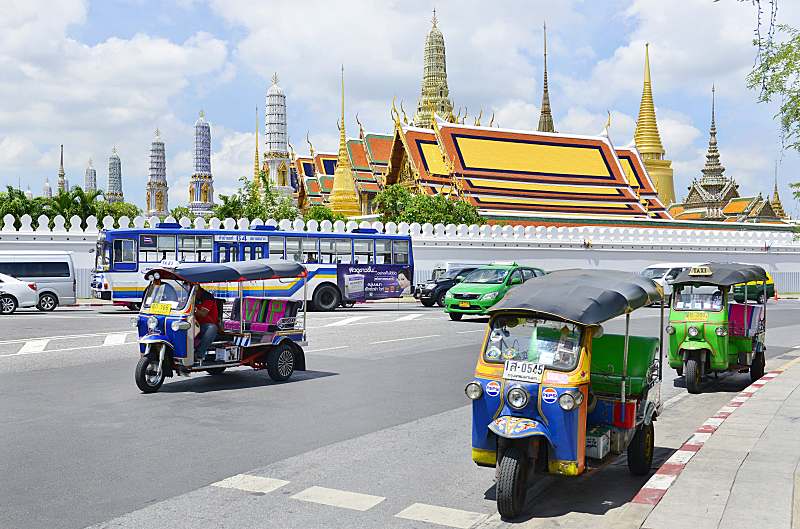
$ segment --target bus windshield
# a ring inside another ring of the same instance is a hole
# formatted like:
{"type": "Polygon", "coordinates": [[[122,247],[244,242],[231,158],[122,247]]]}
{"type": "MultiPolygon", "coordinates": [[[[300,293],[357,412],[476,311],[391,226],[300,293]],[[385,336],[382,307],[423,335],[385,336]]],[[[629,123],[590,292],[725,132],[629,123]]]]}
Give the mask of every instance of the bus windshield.
{"type": "Polygon", "coordinates": [[[104,240],[99,240],[96,245],[95,252],[95,271],[103,271],[108,270],[109,266],[109,248],[108,243],[104,240]]]}
{"type": "Polygon", "coordinates": [[[513,316],[495,318],[486,348],[484,357],[487,362],[500,363],[510,360],[521,360],[544,364],[546,367],[559,370],[570,371],[576,368],[580,356],[581,328],[574,324],[513,316]]]}
{"type": "Polygon", "coordinates": [[[186,306],[190,293],[190,286],[178,281],[172,280],[162,280],[151,284],[144,295],[143,308],[148,308],[155,303],[166,303],[170,305],[173,310],[181,310],[186,306]]]}

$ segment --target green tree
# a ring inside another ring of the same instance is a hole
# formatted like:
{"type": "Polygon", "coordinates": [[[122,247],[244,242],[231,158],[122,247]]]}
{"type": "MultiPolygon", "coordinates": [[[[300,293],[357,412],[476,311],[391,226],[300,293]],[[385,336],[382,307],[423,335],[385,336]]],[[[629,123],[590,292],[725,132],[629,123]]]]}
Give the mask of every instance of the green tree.
{"type": "Polygon", "coordinates": [[[261,190],[255,181],[251,181],[245,177],[240,178],[241,188],[233,195],[220,195],[221,203],[216,205],[213,211],[214,215],[223,219],[228,217],[236,219],[243,218],[251,219],[259,218],[263,220],[271,219],[280,220],[286,219],[293,220],[300,217],[299,211],[293,203],[291,199],[277,192],[262,172],[261,176],[262,182],[261,190]]]}
{"type": "Polygon", "coordinates": [[[305,221],[314,220],[320,222],[324,220],[328,220],[332,222],[339,220],[346,221],[347,217],[341,213],[337,213],[327,206],[323,205],[317,205],[308,208],[303,216],[305,221]]]}
{"type": "Polygon", "coordinates": [[[141,214],[141,209],[132,203],[124,202],[117,202],[111,203],[104,201],[98,201],[96,210],[97,212],[95,215],[98,220],[98,224],[101,225],[103,217],[110,216],[114,219],[116,224],[121,216],[126,216],[132,219],[141,214]]]}
{"type": "Polygon", "coordinates": [[[24,192],[18,189],[8,186],[6,191],[0,191],[0,225],[2,225],[2,220],[5,215],[10,214],[15,218],[14,226],[18,229],[21,225],[20,220],[23,215],[28,214],[33,220],[32,225],[35,229],[38,224],[37,220],[39,216],[46,213],[47,198],[37,197],[29,199],[24,192]]]}
{"type": "Polygon", "coordinates": [[[196,215],[190,211],[188,207],[184,206],[179,206],[171,209],[170,214],[173,217],[177,220],[179,220],[184,217],[188,218],[193,221],[196,217],[196,215]]]}
{"type": "Polygon", "coordinates": [[[405,187],[396,184],[387,187],[377,194],[375,201],[376,210],[380,213],[382,222],[411,222],[438,224],[480,224],[485,221],[479,214],[476,207],[464,201],[441,195],[413,194],[405,187]]]}

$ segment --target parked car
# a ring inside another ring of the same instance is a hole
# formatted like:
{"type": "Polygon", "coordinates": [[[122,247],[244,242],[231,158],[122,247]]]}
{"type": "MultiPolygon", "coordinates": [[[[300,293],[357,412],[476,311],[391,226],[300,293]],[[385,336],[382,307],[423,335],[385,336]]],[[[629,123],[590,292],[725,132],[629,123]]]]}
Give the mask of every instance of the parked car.
{"type": "Polygon", "coordinates": [[[14,313],[17,308],[28,308],[36,306],[38,302],[37,287],[36,283],[22,281],[18,279],[5,274],[0,273],[0,314],[5,315],[14,313]]]}
{"type": "Polygon", "coordinates": [[[439,274],[437,278],[433,278],[427,282],[419,286],[415,293],[415,297],[417,297],[424,306],[430,307],[437,303],[442,308],[445,303],[445,296],[448,290],[464,279],[464,277],[476,269],[477,265],[461,268],[453,268],[443,274],[439,274]]]}
{"type": "Polygon", "coordinates": [[[671,283],[680,273],[693,267],[701,265],[703,263],[658,263],[649,266],[640,273],[644,277],[650,279],[659,284],[663,288],[665,297],[672,295],[672,288],[671,283]]]}
{"type": "Polygon", "coordinates": [[[766,272],[767,280],[765,285],[758,281],[754,281],[738,284],[733,287],[733,294],[735,302],[742,303],[745,299],[745,284],[747,287],[747,301],[756,301],[763,304],[769,298],[775,297],[775,287],[773,279],[769,272],[766,272]]]}
{"type": "Polygon", "coordinates": [[[463,315],[485,315],[490,307],[502,299],[513,286],[521,284],[532,278],[545,275],[543,270],[511,263],[512,264],[495,264],[478,268],[464,277],[463,281],[450,288],[445,296],[445,310],[452,320],[460,320],[463,315]]]}
{"type": "Polygon", "coordinates": [[[58,305],[73,305],[76,301],[76,277],[71,252],[57,251],[0,251],[0,273],[15,277],[22,281],[35,282],[38,288],[38,296],[36,307],[42,311],[53,311],[58,305]]]}

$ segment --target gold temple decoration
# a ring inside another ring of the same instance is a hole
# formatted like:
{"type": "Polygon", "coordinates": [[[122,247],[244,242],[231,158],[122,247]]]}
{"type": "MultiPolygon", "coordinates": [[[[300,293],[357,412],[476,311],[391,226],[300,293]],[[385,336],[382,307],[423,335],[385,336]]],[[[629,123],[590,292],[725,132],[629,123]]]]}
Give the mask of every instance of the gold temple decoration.
{"type": "Polygon", "coordinates": [[[331,210],[349,217],[361,215],[361,209],[355,189],[354,179],[347,149],[345,126],[344,85],[344,69],[342,65],[341,76],[341,121],[339,127],[340,138],[337,164],[335,169],[333,187],[329,199],[331,210]]]}
{"type": "Polygon", "coordinates": [[[642,157],[645,167],[652,179],[661,200],[666,206],[675,202],[674,182],[671,161],[665,158],[665,152],[658,129],[652,91],[649,57],[649,44],[646,44],[645,52],[644,85],[634,137],[635,144],[642,157]]]}
{"type": "Polygon", "coordinates": [[[474,126],[480,126],[481,124],[481,120],[483,111],[481,107],[479,114],[476,118],[474,122],[474,126]]]}
{"type": "Polygon", "coordinates": [[[449,116],[453,110],[453,105],[449,98],[449,92],[447,81],[445,46],[443,35],[437,25],[438,21],[434,8],[431,29],[425,41],[423,80],[416,113],[413,118],[413,125],[420,127],[426,127],[430,125],[433,113],[438,113],[442,116],[449,116]]]}

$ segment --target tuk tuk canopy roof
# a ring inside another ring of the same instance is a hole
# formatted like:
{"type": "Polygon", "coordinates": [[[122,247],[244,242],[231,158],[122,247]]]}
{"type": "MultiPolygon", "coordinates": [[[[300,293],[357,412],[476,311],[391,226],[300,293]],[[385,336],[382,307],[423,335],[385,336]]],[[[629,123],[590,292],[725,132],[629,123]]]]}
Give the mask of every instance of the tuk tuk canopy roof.
{"type": "Polygon", "coordinates": [[[156,268],[147,272],[144,279],[151,280],[156,272],[163,279],[178,279],[193,283],[207,283],[234,282],[303,277],[307,274],[304,266],[295,262],[277,259],[259,259],[254,260],[224,263],[193,263],[181,264],[174,268],[156,268]]]}
{"type": "Polygon", "coordinates": [[[589,270],[573,269],[553,272],[537,278],[533,278],[514,288],[498,303],[488,310],[492,314],[503,312],[527,312],[584,325],[596,325],[644,306],[661,301],[663,294],[662,288],[651,280],[637,274],[612,270],[589,270]]]}
{"type": "Polygon", "coordinates": [[[761,266],[736,263],[718,263],[712,262],[701,266],[692,268],[685,270],[678,275],[673,282],[673,285],[688,284],[703,284],[721,286],[729,286],[752,281],[767,281],[766,271],[761,266]]]}

